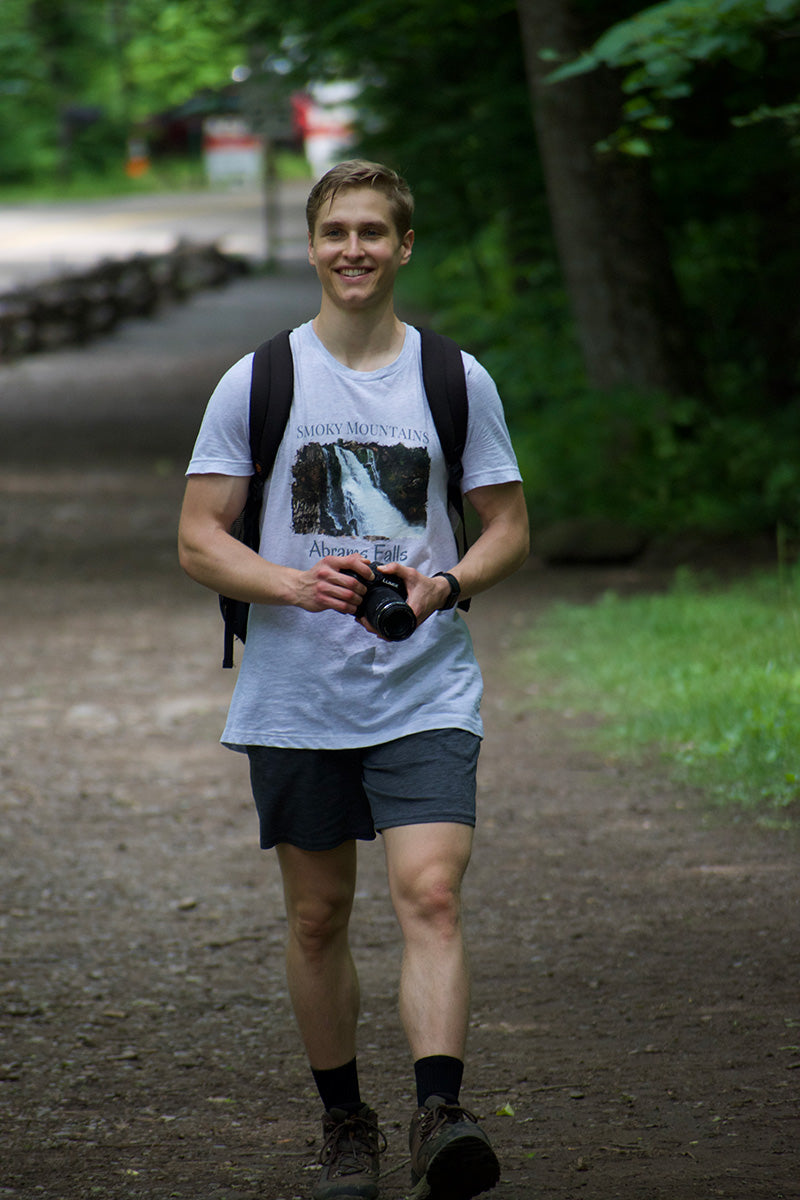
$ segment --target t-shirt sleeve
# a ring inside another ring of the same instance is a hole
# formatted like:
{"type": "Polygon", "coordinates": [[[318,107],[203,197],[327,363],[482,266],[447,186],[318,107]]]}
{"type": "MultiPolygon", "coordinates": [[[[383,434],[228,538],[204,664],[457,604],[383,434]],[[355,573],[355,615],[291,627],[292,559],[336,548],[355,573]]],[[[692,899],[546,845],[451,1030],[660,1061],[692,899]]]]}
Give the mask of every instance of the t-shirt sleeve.
{"type": "Polygon", "coordinates": [[[488,372],[470,355],[464,354],[469,406],[469,418],[467,438],[462,462],[464,470],[461,486],[464,492],[480,487],[522,480],[507,427],[501,401],[495,384],[488,372]]]}
{"type": "Polygon", "coordinates": [[[253,354],[249,354],[232,366],[221,379],[208,402],[186,474],[219,474],[231,476],[249,476],[254,473],[249,445],[249,396],[253,354]]]}

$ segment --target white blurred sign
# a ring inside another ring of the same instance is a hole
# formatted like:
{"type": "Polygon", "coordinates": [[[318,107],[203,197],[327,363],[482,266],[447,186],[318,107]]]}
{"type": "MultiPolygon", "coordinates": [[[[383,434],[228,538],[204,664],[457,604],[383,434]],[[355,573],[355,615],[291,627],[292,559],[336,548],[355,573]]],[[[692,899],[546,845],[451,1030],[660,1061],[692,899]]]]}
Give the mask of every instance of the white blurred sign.
{"type": "Polygon", "coordinates": [[[263,145],[260,137],[252,132],[246,122],[236,118],[217,117],[206,119],[203,124],[203,154],[206,176],[210,182],[258,182],[262,177],[263,145]]]}
{"type": "Polygon", "coordinates": [[[314,175],[318,178],[343,157],[354,140],[353,123],[357,114],[355,103],[360,91],[360,85],[350,82],[313,85],[308,92],[296,105],[296,112],[304,140],[304,150],[314,175]]]}

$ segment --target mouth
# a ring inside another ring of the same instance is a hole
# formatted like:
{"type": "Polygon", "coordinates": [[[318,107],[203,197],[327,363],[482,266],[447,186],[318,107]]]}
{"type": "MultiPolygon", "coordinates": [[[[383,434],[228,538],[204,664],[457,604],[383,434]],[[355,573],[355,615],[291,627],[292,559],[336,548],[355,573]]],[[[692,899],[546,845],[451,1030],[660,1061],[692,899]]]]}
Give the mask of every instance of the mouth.
{"type": "Polygon", "coordinates": [[[360,278],[370,274],[370,269],[365,267],[361,267],[357,268],[340,268],[337,273],[344,278],[360,278]]]}

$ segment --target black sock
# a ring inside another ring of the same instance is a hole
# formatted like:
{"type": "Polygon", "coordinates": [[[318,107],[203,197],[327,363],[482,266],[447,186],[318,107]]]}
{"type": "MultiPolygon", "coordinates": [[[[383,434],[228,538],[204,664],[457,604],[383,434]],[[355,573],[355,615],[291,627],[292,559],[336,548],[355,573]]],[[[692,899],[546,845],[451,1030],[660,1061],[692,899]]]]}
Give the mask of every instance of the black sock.
{"type": "Polygon", "coordinates": [[[337,1108],[347,1111],[354,1111],[361,1107],[361,1103],[356,1057],[349,1062],[334,1069],[316,1070],[312,1068],[312,1074],[324,1106],[327,1111],[337,1108]]]}
{"type": "Polygon", "coordinates": [[[462,1060],[447,1055],[435,1055],[418,1059],[414,1065],[418,1105],[422,1107],[430,1096],[435,1095],[442,1097],[449,1104],[457,1104],[459,1097],[464,1067],[462,1060]]]}

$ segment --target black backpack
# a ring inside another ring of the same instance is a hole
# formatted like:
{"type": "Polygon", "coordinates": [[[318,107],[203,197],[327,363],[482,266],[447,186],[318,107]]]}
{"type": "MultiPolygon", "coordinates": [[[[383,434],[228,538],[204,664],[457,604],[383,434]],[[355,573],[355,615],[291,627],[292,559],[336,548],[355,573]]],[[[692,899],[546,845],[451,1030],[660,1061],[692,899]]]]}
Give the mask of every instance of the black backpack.
{"type": "MultiPolygon", "coordinates": [[[[231,534],[258,552],[264,484],[270,473],[288,420],[293,394],[293,363],[288,330],[284,330],[258,347],[254,354],[250,392],[249,437],[254,468],[244,509],[231,530],[231,534]]],[[[448,502],[457,519],[456,539],[460,558],[468,547],[460,482],[463,475],[462,456],[466,440],[468,417],[468,400],[461,352],[455,341],[427,329],[420,329],[424,387],[448,468],[448,502]]],[[[220,596],[219,601],[225,626],[223,668],[233,667],[234,636],[246,641],[249,603],[220,596]]],[[[461,609],[469,609],[469,599],[458,603],[461,609]]]]}

